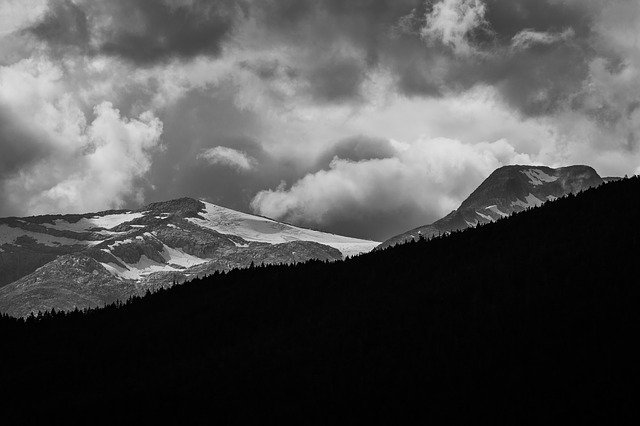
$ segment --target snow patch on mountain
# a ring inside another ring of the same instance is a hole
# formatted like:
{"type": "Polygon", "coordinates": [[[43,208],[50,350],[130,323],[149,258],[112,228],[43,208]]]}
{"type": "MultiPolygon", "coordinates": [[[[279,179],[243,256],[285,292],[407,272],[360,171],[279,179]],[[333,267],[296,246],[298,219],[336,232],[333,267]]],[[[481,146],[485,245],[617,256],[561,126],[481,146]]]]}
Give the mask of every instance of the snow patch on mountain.
{"type": "Polygon", "coordinates": [[[126,263],[120,258],[108,252],[122,264],[126,266],[126,269],[114,263],[101,263],[111,274],[121,279],[138,280],[152,273],[178,271],[208,262],[209,260],[199,258],[163,244],[163,250],[160,254],[166,263],[161,263],[148,258],[146,255],[142,255],[137,263],[126,263]]]}
{"type": "Polygon", "coordinates": [[[545,183],[555,182],[558,178],[558,177],[548,175],[548,174],[543,171],[539,169],[535,169],[530,169],[524,170],[520,172],[524,174],[529,178],[530,183],[535,186],[542,185],[545,183]]]}
{"type": "Polygon", "coordinates": [[[482,218],[486,220],[491,221],[493,220],[491,216],[487,215],[484,214],[477,211],[475,213],[481,217],[482,218]]]}
{"type": "Polygon", "coordinates": [[[124,245],[133,243],[133,240],[131,239],[126,239],[124,240],[120,240],[108,245],[109,250],[113,250],[112,249],[121,245],[124,245]]]}
{"type": "Polygon", "coordinates": [[[510,204],[513,206],[519,206],[523,208],[537,207],[543,204],[543,201],[539,199],[534,195],[530,193],[525,197],[525,201],[518,199],[510,204]]]}
{"type": "Polygon", "coordinates": [[[498,205],[490,205],[492,206],[487,206],[486,209],[502,217],[506,217],[510,216],[508,214],[501,211],[497,206],[498,205]]]}
{"type": "Polygon", "coordinates": [[[163,251],[161,254],[165,261],[169,264],[177,265],[182,267],[187,268],[205,263],[208,261],[186,253],[181,250],[177,249],[164,245],[163,251]]]}
{"type": "Polygon", "coordinates": [[[172,268],[167,265],[159,263],[150,259],[146,256],[142,255],[137,263],[133,264],[127,264],[123,262],[128,268],[123,268],[120,266],[112,263],[102,264],[112,274],[124,279],[137,280],[154,272],[166,271],[167,269],[176,270],[175,268],[172,268]]]}
{"type": "Polygon", "coordinates": [[[63,219],[56,219],[53,224],[45,224],[46,227],[55,229],[82,233],[95,228],[110,229],[122,224],[145,216],[145,212],[127,212],[123,213],[109,214],[101,216],[98,215],[90,218],[82,218],[76,222],[69,222],[63,219]]]}

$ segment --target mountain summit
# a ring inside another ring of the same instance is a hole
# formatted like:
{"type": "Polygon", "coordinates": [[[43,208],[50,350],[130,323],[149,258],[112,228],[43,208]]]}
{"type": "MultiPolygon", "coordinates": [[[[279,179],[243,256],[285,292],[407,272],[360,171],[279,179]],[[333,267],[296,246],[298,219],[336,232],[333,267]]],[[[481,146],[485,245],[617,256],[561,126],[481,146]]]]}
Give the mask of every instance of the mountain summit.
{"type": "Polygon", "coordinates": [[[575,193],[605,182],[592,167],[579,165],[554,169],[540,166],[512,165],[502,167],[496,170],[455,210],[443,218],[431,224],[416,228],[391,238],[382,243],[378,248],[383,248],[416,239],[422,236],[426,238],[490,222],[531,207],[536,207],[547,201],[551,201],[570,193],[575,193]]]}
{"type": "Polygon", "coordinates": [[[336,260],[372,250],[378,243],[301,228],[262,217],[239,212],[195,199],[185,198],[149,205],[134,211],[123,210],[74,215],[56,215],[0,219],[0,312],[21,316],[38,311],[96,307],[178,282],[212,273],[255,264],[292,263],[313,259],[336,260]]]}

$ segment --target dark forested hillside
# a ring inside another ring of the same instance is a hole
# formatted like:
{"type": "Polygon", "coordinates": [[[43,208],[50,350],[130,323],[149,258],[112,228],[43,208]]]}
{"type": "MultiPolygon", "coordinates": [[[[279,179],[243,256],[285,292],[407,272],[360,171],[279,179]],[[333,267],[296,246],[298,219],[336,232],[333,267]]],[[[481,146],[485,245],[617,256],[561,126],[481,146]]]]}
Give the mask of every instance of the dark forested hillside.
{"type": "Polygon", "coordinates": [[[1,321],[0,383],[5,393],[3,417],[24,420],[38,416],[93,421],[105,418],[162,415],[164,421],[206,411],[205,420],[263,420],[267,416],[299,417],[310,423],[324,423],[340,412],[357,419],[367,416],[380,420],[411,413],[421,417],[474,418],[488,414],[513,423],[518,417],[533,421],[555,420],[562,415],[577,420],[604,420],[635,403],[634,389],[638,383],[638,354],[635,348],[640,329],[640,179],[633,178],[607,184],[483,226],[429,241],[414,242],[336,263],[311,262],[295,266],[269,266],[218,274],[119,305],[85,313],[48,315],[25,322],[5,317],[1,321]]]}

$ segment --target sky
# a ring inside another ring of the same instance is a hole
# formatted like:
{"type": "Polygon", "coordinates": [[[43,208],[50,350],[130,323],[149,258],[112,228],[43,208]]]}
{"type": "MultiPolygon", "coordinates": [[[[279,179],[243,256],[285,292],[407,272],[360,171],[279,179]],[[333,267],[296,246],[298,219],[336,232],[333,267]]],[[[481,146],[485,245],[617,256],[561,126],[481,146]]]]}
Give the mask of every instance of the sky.
{"type": "Polygon", "coordinates": [[[604,177],[640,173],[640,2],[634,0],[19,0],[0,0],[0,217],[137,208],[150,202],[189,196],[302,226],[379,241],[411,228],[433,222],[457,207],[494,169],[508,164],[591,165],[604,177]]]}

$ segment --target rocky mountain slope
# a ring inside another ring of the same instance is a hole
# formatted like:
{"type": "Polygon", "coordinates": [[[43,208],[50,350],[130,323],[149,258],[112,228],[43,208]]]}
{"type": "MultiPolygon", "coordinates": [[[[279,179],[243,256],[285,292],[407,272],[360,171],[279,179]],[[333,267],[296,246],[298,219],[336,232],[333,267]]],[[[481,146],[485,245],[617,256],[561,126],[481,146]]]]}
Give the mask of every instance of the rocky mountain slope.
{"type": "Polygon", "coordinates": [[[178,282],[217,271],[264,263],[293,263],[311,259],[336,260],[372,250],[378,243],[300,228],[265,218],[235,211],[201,201],[187,198],[152,204],[135,211],[109,211],[98,213],[0,219],[0,312],[21,316],[38,311],[96,307],[178,282]]]}
{"type": "Polygon", "coordinates": [[[382,243],[379,249],[413,240],[421,236],[425,238],[490,222],[531,207],[536,207],[545,202],[601,184],[605,182],[592,167],[584,166],[572,166],[553,169],[548,167],[515,165],[502,167],[496,170],[455,210],[443,218],[431,224],[416,228],[391,238],[382,243]]]}

